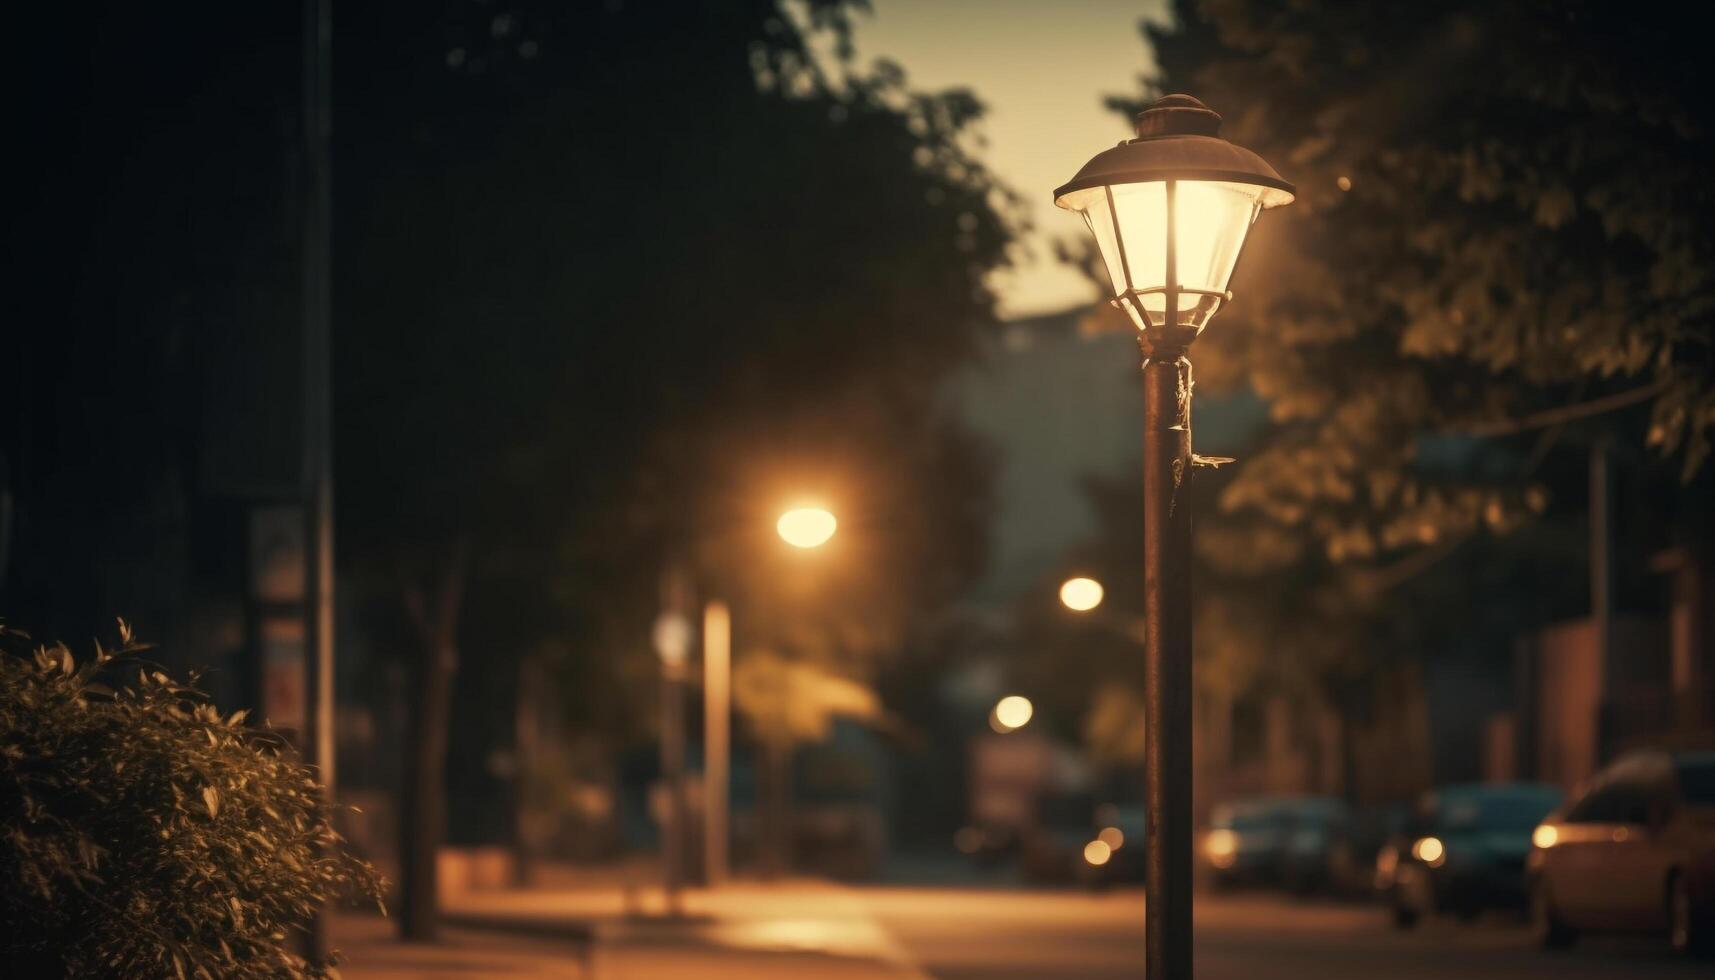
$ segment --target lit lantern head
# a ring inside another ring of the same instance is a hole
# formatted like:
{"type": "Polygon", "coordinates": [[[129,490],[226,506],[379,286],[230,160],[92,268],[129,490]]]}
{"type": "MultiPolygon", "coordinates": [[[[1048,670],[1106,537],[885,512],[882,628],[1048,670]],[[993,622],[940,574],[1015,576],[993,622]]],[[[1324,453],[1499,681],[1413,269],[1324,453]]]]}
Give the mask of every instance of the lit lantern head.
{"type": "Polygon", "coordinates": [[[1137,116],[1137,137],[1097,154],[1066,184],[1054,191],[1057,206],[1081,213],[1094,235],[1114,288],[1113,304],[1127,313],[1153,349],[1184,350],[1231,294],[1226,289],[1249,229],[1262,210],[1293,202],[1295,189],[1256,154],[1218,136],[1222,117],[1189,95],[1167,95],[1137,116]]]}

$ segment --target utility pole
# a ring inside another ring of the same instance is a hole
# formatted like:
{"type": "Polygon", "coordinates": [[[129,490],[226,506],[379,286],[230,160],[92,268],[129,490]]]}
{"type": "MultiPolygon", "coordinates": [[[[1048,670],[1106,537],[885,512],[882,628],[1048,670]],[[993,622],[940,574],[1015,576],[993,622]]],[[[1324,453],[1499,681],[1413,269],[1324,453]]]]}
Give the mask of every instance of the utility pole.
{"type": "MultiPolygon", "coordinates": [[[[332,800],[335,791],[334,680],[334,618],[333,499],[331,442],[331,196],[330,192],[331,40],[331,0],[303,0],[302,104],[304,165],[302,213],[302,314],[304,365],[304,400],[303,467],[306,508],[307,579],[305,614],[306,724],[301,748],[305,759],[315,768],[325,798],[332,800]]],[[[309,953],[316,962],[324,962],[328,951],[326,910],[318,910],[311,932],[309,953]]]]}

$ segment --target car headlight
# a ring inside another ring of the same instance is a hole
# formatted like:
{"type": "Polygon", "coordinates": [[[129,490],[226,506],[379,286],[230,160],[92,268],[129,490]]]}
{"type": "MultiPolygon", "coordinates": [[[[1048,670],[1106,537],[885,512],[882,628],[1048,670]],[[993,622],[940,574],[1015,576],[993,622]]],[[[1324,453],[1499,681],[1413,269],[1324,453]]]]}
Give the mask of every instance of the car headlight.
{"type": "Polygon", "coordinates": [[[1438,867],[1445,863],[1447,856],[1445,845],[1438,837],[1428,836],[1419,839],[1412,844],[1411,851],[1413,857],[1431,867],[1438,867]]]}
{"type": "Polygon", "coordinates": [[[1218,869],[1229,868],[1235,863],[1237,851],[1240,843],[1238,835],[1232,830],[1222,828],[1209,831],[1204,842],[1204,851],[1211,865],[1218,869]]]}
{"type": "Polygon", "coordinates": [[[1112,851],[1109,845],[1100,839],[1088,842],[1083,849],[1084,860],[1092,867],[1100,867],[1108,863],[1112,855],[1112,851]]]}

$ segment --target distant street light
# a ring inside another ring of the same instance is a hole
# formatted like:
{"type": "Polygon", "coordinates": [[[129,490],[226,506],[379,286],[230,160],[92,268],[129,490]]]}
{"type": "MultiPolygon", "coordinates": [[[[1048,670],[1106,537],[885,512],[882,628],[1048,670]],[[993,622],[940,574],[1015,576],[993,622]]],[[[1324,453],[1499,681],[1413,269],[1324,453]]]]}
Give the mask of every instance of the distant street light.
{"type": "Polygon", "coordinates": [[[1062,603],[1068,609],[1079,612],[1086,612],[1094,609],[1102,603],[1104,596],[1104,589],[1100,582],[1087,577],[1075,577],[1065,581],[1060,588],[1059,596],[1062,603]]]}
{"type": "Polygon", "coordinates": [[[991,713],[991,726],[998,732],[1004,734],[1017,730],[1027,725],[1033,717],[1034,709],[1029,699],[1019,695],[1011,695],[1001,698],[991,713]]]}
{"type": "Polygon", "coordinates": [[[783,513],[777,523],[777,530],[781,538],[795,547],[806,549],[818,547],[832,538],[837,527],[837,522],[833,514],[821,508],[798,508],[783,513]]]}
{"type": "Polygon", "coordinates": [[[1057,206],[1081,213],[1095,237],[1114,289],[1113,305],[1124,311],[1140,331],[1145,393],[1144,475],[1145,757],[1148,818],[1146,833],[1146,980],[1188,980],[1191,976],[1191,725],[1190,512],[1187,480],[1195,466],[1210,462],[1192,454],[1190,420],[1192,377],[1186,350],[1230,294],[1226,288],[1249,228],[1261,211],[1292,202],[1295,190],[1256,154],[1219,138],[1220,116],[1189,95],[1167,95],[1139,114],[1136,138],[1099,153],[1054,194],[1057,206]]]}
{"type": "Polygon", "coordinates": [[[663,610],[656,620],[652,633],[653,644],[662,664],[661,684],[662,704],[662,770],[666,793],[666,811],[662,834],[663,887],[668,914],[677,915],[680,910],[680,891],[684,870],[684,836],[687,819],[684,780],[685,758],[685,717],[684,694],[686,670],[692,639],[692,625],[683,612],[687,584],[681,575],[670,571],[663,580],[663,610]]]}
{"type": "MultiPolygon", "coordinates": [[[[726,603],[712,598],[705,602],[703,618],[704,714],[704,875],[707,886],[716,887],[725,882],[729,870],[730,780],[730,735],[732,672],[732,611],[726,603]]],[[[824,545],[834,534],[838,524],[833,514],[821,508],[797,508],[781,514],[775,526],[781,539],[796,548],[811,549],[824,545]]],[[[784,803],[784,786],[775,786],[776,803],[784,803]]],[[[774,837],[789,833],[789,828],[776,826],[774,837]]],[[[777,805],[774,823],[785,823],[777,805]]]]}

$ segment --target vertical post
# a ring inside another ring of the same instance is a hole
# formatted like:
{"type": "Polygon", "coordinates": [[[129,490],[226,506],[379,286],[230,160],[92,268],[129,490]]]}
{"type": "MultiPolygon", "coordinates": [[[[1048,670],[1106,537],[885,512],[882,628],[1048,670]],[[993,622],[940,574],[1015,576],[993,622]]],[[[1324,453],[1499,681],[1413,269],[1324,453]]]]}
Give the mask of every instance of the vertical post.
{"type": "Polygon", "coordinates": [[[541,721],[539,713],[539,692],[544,684],[541,667],[535,656],[527,654],[520,659],[514,731],[513,806],[512,832],[513,836],[513,885],[523,888],[529,884],[534,854],[531,820],[532,801],[530,789],[539,752],[541,721]]]}
{"type": "Polygon", "coordinates": [[[703,642],[705,711],[704,818],[705,878],[710,888],[723,884],[727,874],[729,838],[728,834],[730,743],[731,622],[729,609],[723,602],[708,602],[704,611],[704,638],[703,642]]]}
{"type": "MultiPolygon", "coordinates": [[[[1154,349],[1146,342],[1144,366],[1145,429],[1144,433],[1145,745],[1147,821],[1146,834],[1146,977],[1150,980],[1191,980],[1191,907],[1192,787],[1190,559],[1191,517],[1189,483],[1192,466],[1190,417],[1191,367],[1182,349],[1154,349]]],[[[1168,317],[1175,316],[1176,297],[1169,291],[1168,317]]]]}
{"type": "Polygon", "coordinates": [[[685,862],[686,805],[684,779],[685,763],[685,681],[691,628],[685,613],[688,607],[689,583],[685,570],[677,562],[670,562],[662,578],[662,614],[657,626],[656,645],[662,666],[662,725],[661,766],[666,792],[667,813],[662,832],[663,884],[668,915],[677,915],[681,910],[680,899],[685,862]]]}
{"type": "MultiPolygon", "coordinates": [[[[304,346],[304,465],[307,495],[307,541],[306,680],[305,758],[315,767],[324,797],[331,799],[335,793],[333,501],[331,447],[330,223],[331,0],[305,0],[303,11],[302,115],[305,162],[303,213],[302,318],[304,346]]],[[[325,962],[328,950],[326,911],[318,909],[309,938],[311,959],[325,962]]]]}
{"type": "Polygon", "coordinates": [[[667,792],[667,817],[663,831],[663,875],[666,907],[669,915],[679,914],[684,852],[685,801],[684,796],[684,764],[685,742],[683,665],[667,665],[662,674],[663,720],[662,769],[667,792]]]}
{"type": "Polygon", "coordinates": [[[1612,473],[1607,436],[1598,436],[1591,449],[1589,465],[1589,561],[1591,615],[1602,687],[1596,730],[1596,759],[1605,758],[1617,734],[1612,697],[1615,691],[1613,639],[1614,575],[1614,541],[1612,523],[1612,473]]]}

